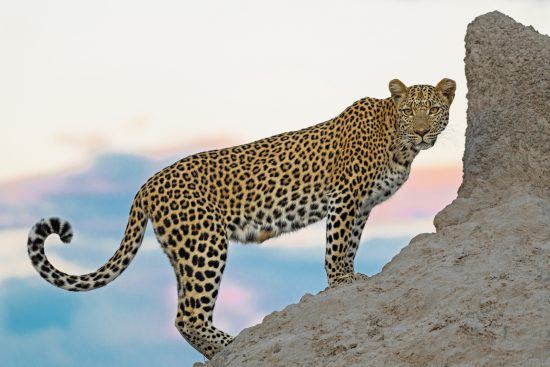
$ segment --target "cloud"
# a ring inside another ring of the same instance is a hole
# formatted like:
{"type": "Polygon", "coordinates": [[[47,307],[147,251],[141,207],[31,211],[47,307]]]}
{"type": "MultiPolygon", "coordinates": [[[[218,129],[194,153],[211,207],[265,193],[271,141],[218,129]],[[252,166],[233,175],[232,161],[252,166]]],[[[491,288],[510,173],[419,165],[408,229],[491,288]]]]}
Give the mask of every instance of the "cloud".
{"type": "MultiPolygon", "coordinates": [[[[200,356],[182,338],[173,325],[177,305],[174,274],[164,254],[154,244],[154,239],[150,237],[148,246],[158,251],[140,251],[126,272],[106,287],[92,292],[74,293],[59,290],[40,279],[27,261],[25,246],[14,245],[19,251],[7,258],[20,260],[27,268],[22,278],[12,271],[10,279],[3,280],[0,295],[0,342],[8,351],[2,357],[19,365],[62,366],[78,365],[85,367],[103,364],[134,367],[155,364],[173,366],[200,360],[200,356]],[[28,345],[41,347],[29,350],[28,345]]],[[[264,315],[298,300],[304,292],[314,293],[327,286],[323,266],[324,247],[320,241],[317,247],[301,248],[231,245],[227,267],[221,287],[214,320],[216,326],[233,334],[260,321],[264,315]]],[[[65,269],[65,265],[57,261],[69,258],[71,262],[88,270],[95,268],[110,256],[117,244],[114,239],[100,235],[95,237],[79,236],[74,246],[60,246],[55,238],[47,249],[48,253],[56,256],[55,264],[65,269]]],[[[357,265],[359,270],[371,274],[378,271],[406,241],[398,239],[365,241],[358,254],[357,265]]],[[[15,241],[27,235],[25,230],[17,230],[2,237],[2,248],[6,248],[4,240],[15,241]]]]}
{"type": "Polygon", "coordinates": [[[89,164],[68,171],[32,177],[9,182],[0,183],[0,229],[27,226],[31,226],[41,217],[56,215],[68,219],[75,227],[76,231],[87,233],[100,231],[115,235],[119,235],[125,226],[128,212],[134,196],[144,182],[153,174],[176,160],[175,156],[169,156],[165,152],[156,159],[134,154],[108,153],[96,155],[89,164]]]}
{"type": "Polygon", "coordinates": [[[188,365],[201,356],[180,337],[176,340],[166,337],[164,330],[172,326],[175,315],[175,304],[163,302],[162,292],[176,282],[161,251],[156,253],[144,252],[131,273],[125,274],[109,286],[92,292],[76,293],[60,290],[44,282],[36,273],[34,277],[13,278],[3,281],[0,290],[0,344],[2,348],[2,359],[12,366],[96,366],[101,364],[121,366],[149,366],[153,364],[167,366],[188,365]],[[160,267],[158,262],[165,262],[160,267]]]}
{"type": "Polygon", "coordinates": [[[99,232],[120,235],[126,223],[127,216],[133,197],[143,182],[163,164],[142,157],[128,154],[107,154],[96,156],[92,164],[75,171],[32,178],[9,183],[0,184],[0,228],[8,228],[30,226],[41,217],[56,215],[64,217],[71,221],[77,232],[99,232]]]}
{"type": "Polygon", "coordinates": [[[450,166],[446,167],[413,167],[409,178],[402,187],[390,198],[385,202],[375,207],[369,219],[369,223],[378,222],[397,222],[403,219],[412,219],[431,218],[453,200],[456,198],[458,189],[462,180],[462,170],[460,166],[450,166]]]}
{"type": "MultiPolygon", "coordinates": [[[[402,237],[411,237],[417,234],[434,232],[433,218],[431,217],[417,219],[415,218],[397,218],[393,221],[373,218],[373,220],[369,220],[366,225],[361,240],[363,242],[369,240],[402,237]]],[[[323,247],[325,242],[325,220],[295,232],[286,234],[266,242],[261,245],[271,248],[300,248],[323,247]]]]}
{"type": "MultiPolygon", "coordinates": [[[[220,288],[213,319],[216,327],[229,333],[235,335],[245,328],[260,323],[262,319],[267,313],[262,307],[263,296],[261,291],[254,284],[225,275],[220,288]]],[[[174,306],[178,304],[176,286],[167,289],[165,298],[167,303],[174,306]]],[[[166,325],[163,327],[165,335],[172,339],[181,339],[181,336],[171,321],[170,326],[166,325]]],[[[176,307],[174,307],[173,315],[176,316],[176,307]]]]}
{"type": "MultiPolygon", "coordinates": [[[[433,225],[433,217],[455,198],[462,176],[462,171],[459,166],[429,168],[423,167],[413,168],[409,180],[390,199],[374,208],[365,227],[362,237],[363,242],[369,240],[402,237],[411,237],[417,234],[436,231],[433,225]]],[[[303,248],[324,246],[325,238],[325,220],[297,231],[268,241],[263,244],[268,247],[279,248],[303,248]]]]}
{"type": "MultiPolygon", "coordinates": [[[[121,236],[133,197],[143,182],[156,171],[173,161],[174,157],[156,161],[139,155],[110,153],[96,156],[91,164],[76,171],[28,179],[10,183],[0,184],[0,228],[8,228],[30,226],[40,217],[58,215],[70,220],[78,234],[94,235],[100,232],[115,238],[121,236]]],[[[443,167],[433,168],[419,167],[413,169],[409,179],[393,197],[375,208],[367,225],[377,236],[384,236],[382,228],[390,229],[388,222],[395,224],[399,234],[405,234],[418,228],[427,228],[421,221],[430,218],[454,198],[461,179],[461,167],[443,167]]],[[[298,242],[305,246],[319,241],[318,228],[313,226],[314,230],[283,237],[272,243],[292,245],[298,242]]],[[[216,138],[209,142],[203,141],[200,146],[216,145],[216,138]]]]}
{"type": "Polygon", "coordinates": [[[262,299],[262,292],[254,287],[252,284],[247,284],[244,282],[240,282],[236,279],[227,279],[222,283],[218,300],[214,315],[214,322],[220,328],[234,334],[240,332],[243,328],[252,326],[261,322],[262,318],[268,313],[260,307],[262,299]]]}
{"type": "Polygon", "coordinates": [[[79,133],[81,134],[73,133],[61,132],[53,137],[53,141],[57,144],[67,145],[67,146],[88,151],[88,153],[97,153],[106,148],[108,143],[108,138],[104,135],[89,133],[79,133]]]}
{"type": "Polygon", "coordinates": [[[366,226],[361,240],[383,239],[399,237],[409,237],[421,233],[429,233],[435,231],[432,218],[415,219],[402,220],[397,220],[394,222],[377,222],[366,226]]]}
{"type": "Polygon", "coordinates": [[[24,335],[48,329],[66,328],[71,324],[74,313],[79,306],[81,299],[74,297],[67,297],[50,287],[37,286],[34,281],[30,284],[20,279],[12,279],[2,284],[3,289],[2,316],[5,318],[3,324],[7,331],[15,334],[24,335]]]}
{"type": "Polygon", "coordinates": [[[191,140],[168,145],[158,146],[144,150],[142,154],[158,159],[180,159],[186,157],[181,152],[189,152],[196,153],[215,149],[219,149],[241,144],[247,143],[247,141],[242,141],[229,134],[219,134],[201,135],[196,135],[191,140]]]}

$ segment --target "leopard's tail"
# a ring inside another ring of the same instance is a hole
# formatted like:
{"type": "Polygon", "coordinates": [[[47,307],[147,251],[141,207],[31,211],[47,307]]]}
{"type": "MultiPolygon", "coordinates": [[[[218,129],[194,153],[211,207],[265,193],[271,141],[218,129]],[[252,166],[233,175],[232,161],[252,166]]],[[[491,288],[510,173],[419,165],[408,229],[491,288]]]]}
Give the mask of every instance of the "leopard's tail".
{"type": "Polygon", "coordinates": [[[147,218],[142,208],[138,193],[134,200],[130,212],[123,240],[114,255],[102,266],[97,271],[83,275],[70,275],[59,270],[52,265],[46,256],[44,250],[45,239],[52,233],[58,234],[62,242],[69,243],[73,236],[71,225],[63,219],[52,217],[42,219],[31,228],[28,238],[28,253],[33,266],[44,279],[57,287],[71,291],[88,291],[102,287],[114,280],[125,270],[136,254],[142,242],[147,222],[147,218]]]}

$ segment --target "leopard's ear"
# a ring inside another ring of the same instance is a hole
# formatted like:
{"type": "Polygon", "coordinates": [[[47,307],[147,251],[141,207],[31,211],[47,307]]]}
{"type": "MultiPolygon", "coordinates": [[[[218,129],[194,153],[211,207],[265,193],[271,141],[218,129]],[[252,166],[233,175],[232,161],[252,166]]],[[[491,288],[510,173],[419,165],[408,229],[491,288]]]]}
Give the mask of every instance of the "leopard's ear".
{"type": "Polygon", "coordinates": [[[455,95],[456,85],[455,81],[451,79],[445,78],[443,78],[436,86],[435,88],[439,96],[445,100],[448,104],[449,105],[451,105],[455,95]]]}
{"type": "Polygon", "coordinates": [[[389,82],[389,89],[392,98],[396,104],[397,106],[407,95],[407,89],[406,85],[399,80],[398,79],[394,79],[389,82]]]}

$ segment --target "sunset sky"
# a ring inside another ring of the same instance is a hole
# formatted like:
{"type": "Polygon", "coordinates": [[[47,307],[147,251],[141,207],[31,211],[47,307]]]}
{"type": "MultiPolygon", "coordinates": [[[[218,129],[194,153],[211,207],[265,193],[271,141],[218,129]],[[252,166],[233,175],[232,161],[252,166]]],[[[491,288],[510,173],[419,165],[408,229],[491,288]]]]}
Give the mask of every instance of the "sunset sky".
{"type": "MultiPolygon", "coordinates": [[[[242,143],[329,120],[354,101],[365,96],[386,98],[388,81],[397,77],[407,84],[434,84],[444,77],[455,79],[458,85],[449,125],[434,148],[421,153],[405,186],[386,203],[375,209],[366,227],[357,261],[359,271],[374,275],[417,233],[433,231],[432,217],[454,198],[461,180],[461,163],[466,122],[466,84],[463,70],[464,38],[467,24],[477,15],[497,9],[545,34],[550,33],[550,1],[404,1],[148,1],[0,0],[0,301],[0,366],[14,366],[188,366],[201,359],[173,327],[176,305],[175,279],[169,264],[149,229],[140,252],[130,267],[117,281],[95,292],[76,294],[56,289],[38,277],[26,256],[26,234],[35,221],[44,216],[60,215],[72,221],[76,235],[72,245],[64,247],[51,237],[45,249],[58,268],[78,274],[96,269],[116,250],[122,234],[132,198],[145,179],[175,160],[200,151],[242,143]]],[[[304,293],[316,293],[326,286],[323,264],[324,246],[324,222],[267,242],[260,247],[232,244],[214,321],[220,327],[234,334],[260,321],[267,314],[299,300],[304,293]]]]}

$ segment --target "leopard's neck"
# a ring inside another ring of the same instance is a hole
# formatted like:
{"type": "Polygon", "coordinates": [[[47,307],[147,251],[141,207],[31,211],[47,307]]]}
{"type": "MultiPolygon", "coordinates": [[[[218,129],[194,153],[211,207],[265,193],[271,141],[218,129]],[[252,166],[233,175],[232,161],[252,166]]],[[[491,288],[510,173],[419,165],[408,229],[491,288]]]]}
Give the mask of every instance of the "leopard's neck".
{"type": "Polygon", "coordinates": [[[386,116],[386,120],[393,133],[391,134],[390,153],[390,165],[396,168],[404,168],[409,169],[414,159],[419,152],[419,149],[415,147],[409,142],[405,138],[402,131],[399,128],[397,111],[393,99],[389,98],[383,101],[387,106],[388,115],[386,116]]]}

